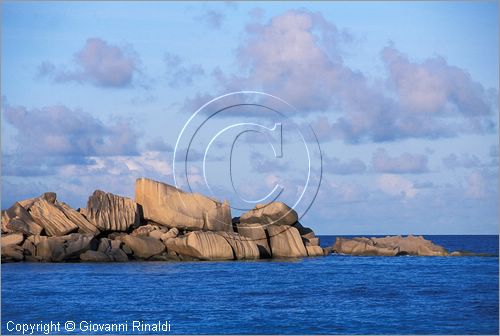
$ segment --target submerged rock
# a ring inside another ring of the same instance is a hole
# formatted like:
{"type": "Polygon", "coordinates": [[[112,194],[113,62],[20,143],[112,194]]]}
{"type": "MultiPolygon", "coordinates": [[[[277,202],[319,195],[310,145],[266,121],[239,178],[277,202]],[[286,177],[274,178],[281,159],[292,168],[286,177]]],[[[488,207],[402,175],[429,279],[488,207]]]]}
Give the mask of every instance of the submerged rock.
{"type": "Polygon", "coordinates": [[[429,256],[446,256],[450,254],[441,246],[435,244],[430,241],[425,239],[421,236],[414,236],[410,235],[406,237],[398,236],[389,236],[382,238],[372,238],[358,237],[350,239],[337,238],[333,248],[334,252],[339,253],[355,255],[391,256],[406,255],[429,256]]]}
{"type": "Polygon", "coordinates": [[[140,177],[136,182],[136,189],[135,194],[136,202],[142,206],[144,218],[169,227],[182,229],[195,230],[228,231],[232,231],[231,215],[229,206],[226,202],[222,203],[197,193],[188,193],[167,184],[140,177]]]}

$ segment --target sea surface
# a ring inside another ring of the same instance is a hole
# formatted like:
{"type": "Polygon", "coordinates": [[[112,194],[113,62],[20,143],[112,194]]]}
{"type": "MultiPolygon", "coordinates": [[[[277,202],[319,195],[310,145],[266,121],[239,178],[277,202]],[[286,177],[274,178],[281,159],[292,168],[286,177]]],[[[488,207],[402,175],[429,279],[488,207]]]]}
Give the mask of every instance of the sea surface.
{"type": "MultiPolygon", "coordinates": [[[[99,327],[106,323],[120,323],[129,329],[119,333],[138,334],[356,334],[498,334],[499,330],[499,283],[498,236],[425,236],[450,250],[464,250],[494,254],[488,257],[361,257],[336,255],[298,260],[211,262],[140,262],[99,264],[77,263],[55,264],[22,263],[2,264],[1,272],[1,334],[20,334],[6,329],[24,323],[60,323],[60,334],[111,334],[107,332],[80,330],[89,326],[99,327]],[[170,326],[170,332],[157,332],[132,330],[132,321],[151,325],[159,321],[170,326]],[[63,325],[69,321],[74,322],[75,332],[66,332],[63,325]]],[[[321,246],[333,244],[335,236],[321,236],[321,246]]]]}

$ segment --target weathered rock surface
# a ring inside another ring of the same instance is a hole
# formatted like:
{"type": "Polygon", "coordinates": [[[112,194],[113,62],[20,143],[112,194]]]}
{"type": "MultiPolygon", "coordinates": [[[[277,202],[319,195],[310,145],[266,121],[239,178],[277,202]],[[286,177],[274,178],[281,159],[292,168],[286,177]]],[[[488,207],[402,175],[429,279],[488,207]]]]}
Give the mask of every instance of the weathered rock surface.
{"type": "Polygon", "coordinates": [[[179,234],[179,230],[176,228],[172,228],[167,232],[162,234],[160,238],[163,242],[165,242],[169,239],[172,238],[176,238],[179,234]]]}
{"type": "Polygon", "coordinates": [[[78,226],[70,220],[60,208],[55,204],[48,201],[44,198],[40,197],[33,202],[29,209],[31,215],[36,223],[45,229],[45,232],[50,236],[61,236],[78,230],[78,226]]]}
{"type": "Polygon", "coordinates": [[[87,262],[108,262],[113,261],[108,255],[102,252],[89,250],[80,255],[80,260],[87,262]]]}
{"type": "Polygon", "coordinates": [[[219,232],[226,240],[229,244],[233,250],[234,257],[238,260],[252,260],[259,259],[260,253],[256,243],[250,238],[245,237],[233,232],[219,232]]]}
{"type": "Polygon", "coordinates": [[[253,209],[247,212],[240,216],[239,221],[242,224],[251,224],[256,223],[268,225],[292,225],[298,221],[298,217],[296,212],[285,204],[281,202],[273,202],[266,204],[259,204],[253,209]]]}
{"type": "Polygon", "coordinates": [[[305,246],[307,253],[308,256],[312,257],[319,256],[323,256],[324,254],[324,253],[323,249],[319,246],[305,246]]]}
{"type": "Polygon", "coordinates": [[[0,239],[0,244],[3,248],[3,246],[14,245],[18,245],[23,242],[24,238],[23,234],[15,233],[11,234],[6,234],[1,236],[0,239]]]}
{"type": "Polygon", "coordinates": [[[26,255],[28,255],[39,261],[49,261],[58,262],[70,260],[78,260],[80,255],[88,250],[95,250],[97,247],[97,242],[92,234],[87,234],[73,233],[65,236],[52,237],[40,236],[37,235],[28,237],[23,245],[24,250],[26,255]]]}
{"type": "Polygon", "coordinates": [[[7,246],[2,245],[1,248],[1,258],[2,262],[7,262],[22,261],[24,258],[23,249],[21,246],[17,245],[5,245],[7,246]]]}
{"type": "Polygon", "coordinates": [[[256,244],[260,254],[260,258],[264,259],[265,258],[271,258],[272,256],[271,248],[270,248],[266,232],[265,226],[261,224],[246,224],[239,223],[237,226],[238,233],[242,236],[246,237],[253,241],[256,244]]]}
{"type": "Polygon", "coordinates": [[[154,231],[166,232],[169,230],[164,227],[162,227],[158,225],[150,224],[146,224],[148,225],[144,225],[140,226],[132,231],[131,234],[133,236],[141,236],[145,237],[149,236],[150,233],[154,231]]]}
{"type": "Polygon", "coordinates": [[[149,237],[136,236],[128,235],[124,235],[118,238],[118,239],[124,242],[133,252],[134,257],[142,259],[147,259],[155,255],[161,254],[165,249],[165,245],[160,241],[156,239],[149,237]]]}
{"type": "Polygon", "coordinates": [[[84,213],[87,218],[100,230],[105,231],[128,231],[131,226],[140,226],[140,211],[137,203],[131,199],[104,192],[97,189],[89,198],[87,203],[87,207],[84,213]]]}
{"type": "Polygon", "coordinates": [[[97,250],[99,252],[101,252],[107,255],[111,261],[121,262],[128,261],[128,257],[126,253],[122,249],[123,242],[120,240],[111,240],[107,238],[101,238],[97,250]]]}
{"type": "Polygon", "coordinates": [[[371,255],[388,256],[407,255],[430,256],[445,256],[450,254],[442,247],[433,243],[429,240],[424,239],[422,236],[415,237],[415,236],[410,235],[406,237],[398,236],[389,236],[382,238],[370,238],[360,237],[351,239],[337,238],[333,248],[334,252],[355,255],[371,255]]]}
{"type": "Polygon", "coordinates": [[[303,242],[305,246],[320,246],[320,241],[318,237],[317,238],[313,230],[307,227],[302,226],[299,222],[296,222],[293,226],[298,230],[300,235],[301,235],[303,242]]]}
{"type": "Polygon", "coordinates": [[[298,231],[295,227],[286,225],[269,225],[267,228],[268,235],[273,258],[303,257],[307,256],[307,252],[300,235],[298,231]]]}
{"type": "Polygon", "coordinates": [[[204,231],[193,231],[184,236],[177,238],[171,238],[166,241],[167,250],[175,252],[182,256],[187,256],[201,260],[233,260],[234,258],[233,250],[227,240],[218,232],[204,231]]]}
{"type": "Polygon", "coordinates": [[[62,202],[55,202],[55,206],[61,210],[69,220],[78,226],[78,233],[86,233],[91,234],[95,236],[99,234],[100,232],[98,228],[80,213],[70,207],[66,204],[62,202]]]}
{"type": "Polygon", "coordinates": [[[197,193],[188,193],[167,184],[140,177],[136,182],[135,198],[137,203],[142,206],[143,214],[144,218],[169,227],[175,227],[180,229],[222,231],[232,231],[231,215],[229,206],[226,202],[222,203],[197,193]]]}
{"type": "Polygon", "coordinates": [[[27,210],[21,206],[20,202],[16,202],[12,207],[2,212],[2,232],[21,232],[27,235],[31,235],[40,234],[43,228],[37,224],[27,210]]]}

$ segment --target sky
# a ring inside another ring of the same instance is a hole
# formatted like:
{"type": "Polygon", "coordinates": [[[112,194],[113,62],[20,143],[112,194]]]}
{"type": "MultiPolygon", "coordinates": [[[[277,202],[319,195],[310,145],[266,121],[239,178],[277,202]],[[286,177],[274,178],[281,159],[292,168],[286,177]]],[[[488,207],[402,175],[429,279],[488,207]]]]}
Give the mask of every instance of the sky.
{"type": "Polygon", "coordinates": [[[301,223],[321,234],[498,234],[498,2],[376,2],[2,2],[1,94],[2,210],[17,201],[55,190],[59,199],[76,208],[83,207],[95,188],[133,198],[135,178],[146,177],[230,202],[233,217],[256,204],[276,199],[296,207],[301,223]]]}

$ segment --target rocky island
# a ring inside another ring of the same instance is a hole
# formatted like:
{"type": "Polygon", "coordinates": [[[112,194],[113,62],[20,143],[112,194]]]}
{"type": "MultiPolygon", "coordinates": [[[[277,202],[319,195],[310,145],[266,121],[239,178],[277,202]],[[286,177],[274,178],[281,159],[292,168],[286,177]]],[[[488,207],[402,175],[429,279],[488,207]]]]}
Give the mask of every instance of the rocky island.
{"type": "Polygon", "coordinates": [[[238,217],[232,218],[229,204],[195,193],[188,193],[167,184],[140,177],[136,182],[135,200],[97,190],[89,197],[86,208],[76,209],[57,199],[56,193],[48,192],[38,197],[17,202],[1,214],[2,224],[0,241],[2,262],[26,261],[37,262],[58,262],[71,261],[94,262],[123,262],[131,260],[172,261],[199,260],[250,260],[274,258],[297,258],[329,255],[333,252],[342,254],[391,256],[408,255],[441,256],[461,255],[455,252],[450,254],[442,247],[420,237],[355,238],[351,239],[338,238],[332,247],[320,247],[319,241],[312,229],[303,226],[299,223],[297,213],[285,204],[280,202],[261,204],[238,217]]]}

